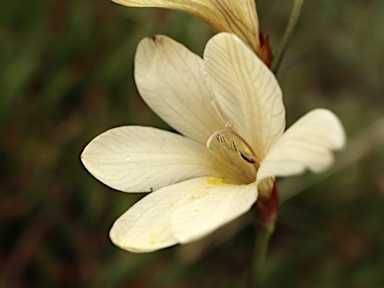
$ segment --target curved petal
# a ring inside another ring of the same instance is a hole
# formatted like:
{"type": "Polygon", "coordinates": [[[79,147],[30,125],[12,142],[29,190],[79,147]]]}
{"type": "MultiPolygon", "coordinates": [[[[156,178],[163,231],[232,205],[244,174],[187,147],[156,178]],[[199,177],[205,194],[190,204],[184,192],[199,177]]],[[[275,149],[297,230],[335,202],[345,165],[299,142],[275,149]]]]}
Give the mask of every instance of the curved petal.
{"type": "Polygon", "coordinates": [[[285,126],[285,111],[282,99],[282,93],[275,77],[265,64],[238,38],[234,35],[226,33],[222,33],[211,38],[206,47],[204,54],[204,60],[207,71],[207,81],[211,84],[211,88],[214,92],[215,98],[219,107],[227,118],[225,120],[233,123],[233,128],[244,138],[249,142],[254,149],[259,160],[262,160],[271,145],[280,137],[284,130],[285,126]]]}
{"type": "Polygon", "coordinates": [[[142,97],[152,110],[176,130],[188,137],[205,144],[210,135],[216,130],[223,125],[218,117],[214,112],[212,105],[210,103],[212,99],[208,90],[205,85],[204,76],[204,64],[202,59],[177,42],[165,36],[158,35],[151,39],[147,38],[141,41],[138,47],[135,60],[135,78],[138,89],[142,97]]]}
{"type": "Polygon", "coordinates": [[[168,0],[112,0],[115,2],[126,6],[137,7],[156,7],[180,10],[191,13],[205,22],[217,32],[231,32],[237,35],[257,53],[260,51],[258,19],[256,11],[256,5],[254,0],[168,0]]]}
{"type": "MultiPolygon", "coordinates": [[[[149,192],[170,184],[193,178],[204,176],[210,176],[227,177],[225,163],[221,164],[214,156],[212,152],[204,146],[180,135],[173,133],[149,127],[126,126],[109,130],[92,140],[84,150],[81,157],[83,163],[90,173],[103,183],[115,189],[127,192],[149,192]]],[[[229,167],[227,173],[231,173],[229,167]]]]}
{"type": "MultiPolygon", "coordinates": [[[[147,252],[156,250],[171,246],[179,242],[175,235],[174,231],[171,224],[180,213],[178,211],[184,207],[204,199],[213,201],[217,200],[227,203],[227,206],[250,206],[255,200],[256,196],[250,196],[250,192],[243,192],[243,188],[235,189],[229,189],[225,183],[221,180],[216,178],[205,177],[201,178],[193,179],[162,188],[149,194],[134,205],[115,222],[110,232],[110,237],[114,244],[126,250],[134,252],[147,252]],[[220,191],[224,193],[225,199],[220,200],[217,197],[211,198],[210,193],[220,194],[220,191]],[[232,197],[226,195],[230,193],[239,194],[239,197],[232,197]],[[237,202],[233,203],[228,203],[224,201],[231,201],[235,198],[237,202]],[[253,202],[247,204],[246,201],[253,202]]],[[[190,226],[183,230],[199,230],[201,227],[190,226]]],[[[236,216],[231,211],[236,209],[232,208],[227,210],[233,219],[236,216]]],[[[216,217],[223,217],[228,222],[228,215],[221,215],[215,213],[216,217]]],[[[211,207],[215,206],[215,203],[211,203],[211,207]]],[[[224,220],[220,220],[223,225],[224,220]]],[[[257,193],[254,189],[253,194],[257,193]]]]}
{"type": "Polygon", "coordinates": [[[194,196],[191,202],[181,206],[173,214],[171,222],[173,231],[176,238],[181,243],[187,243],[201,238],[243,214],[249,210],[255,202],[257,198],[257,185],[253,183],[246,185],[232,185],[219,180],[212,179],[205,183],[201,183],[201,187],[195,187],[199,192],[198,196],[194,196]]]}
{"type": "Polygon", "coordinates": [[[287,130],[271,149],[262,163],[258,172],[258,180],[268,177],[277,176],[287,176],[301,173],[307,168],[314,172],[320,172],[328,168],[333,163],[333,157],[332,150],[338,150],[344,147],[345,143],[345,132],[337,116],[330,111],[325,109],[316,109],[306,114],[287,130]]]}

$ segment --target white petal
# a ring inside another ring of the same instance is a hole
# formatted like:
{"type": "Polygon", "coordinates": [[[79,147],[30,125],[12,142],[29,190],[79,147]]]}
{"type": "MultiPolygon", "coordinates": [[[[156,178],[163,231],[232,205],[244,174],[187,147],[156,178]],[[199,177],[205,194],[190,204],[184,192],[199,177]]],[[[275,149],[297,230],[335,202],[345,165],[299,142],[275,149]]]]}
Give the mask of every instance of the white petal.
{"type": "Polygon", "coordinates": [[[314,172],[320,172],[328,168],[333,162],[333,156],[332,151],[343,148],[345,144],[345,132],[338,118],[331,111],[324,109],[316,109],[306,114],[287,130],[271,149],[262,163],[258,173],[258,180],[268,177],[275,176],[286,176],[301,173],[307,168],[314,172]]]}
{"type": "Polygon", "coordinates": [[[196,187],[196,191],[199,191],[189,204],[183,205],[174,212],[171,223],[173,228],[174,234],[180,243],[185,243],[193,241],[203,237],[236,218],[248,211],[256,201],[257,197],[257,186],[254,182],[248,185],[233,185],[222,182],[219,180],[211,180],[207,183],[201,183],[201,187],[196,187]]]}
{"type": "Polygon", "coordinates": [[[135,78],[138,89],[142,97],[149,106],[153,110],[170,125],[175,129],[186,136],[205,144],[210,135],[216,130],[221,128],[223,125],[210,103],[212,98],[206,87],[204,80],[204,64],[202,59],[198,56],[194,54],[182,45],[167,37],[158,35],[151,39],[149,38],[142,40],[138,47],[135,62],[135,78]]]}
{"type": "Polygon", "coordinates": [[[263,159],[269,148],[280,136],[283,132],[285,127],[285,111],[282,99],[282,93],[275,77],[265,64],[238,38],[232,34],[222,33],[215,36],[208,42],[204,55],[204,59],[207,71],[208,80],[212,83],[212,88],[215,93],[215,97],[218,105],[224,113],[226,118],[225,120],[233,123],[233,128],[252,145],[259,159],[263,159]]]}
{"type": "MultiPolygon", "coordinates": [[[[174,213],[185,206],[199,201],[204,199],[223,202],[223,199],[212,198],[209,194],[223,192],[225,200],[230,201],[235,200],[235,203],[227,203],[226,206],[245,206],[249,207],[255,200],[256,191],[252,190],[252,194],[241,187],[237,189],[229,188],[221,179],[204,177],[204,178],[192,179],[160,189],[149,194],[134,205],[115,222],[110,232],[110,237],[114,244],[126,250],[134,252],[147,252],[156,250],[171,246],[179,242],[174,235],[170,219],[175,218],[174,213]],[[240,195],[239,197],[227,196],[229,192],[240,195]],[[244,203],[248,201],[252,203],[244,203]]],[[[217,217],[223,217],[216,222],[221,222],[221,225],[230,220],[227,214],[223,215],[214,212],[217,217]]],[[[228,212],[233,218],[236,217],[232,211],[237,209],[229,207],[228,212]]],[[[191,226],[187,229],[195,229],[200,232],[200,227],[191,226]]],[[[211,203],[211,207],[215,206],[215,203],[211,203]]],[[[241,210],[245,208],[240,208],[236,210],[241,210]]],[[[220,206],[224,207],[221,203],[220,206]]]]}
{"type": "Polygon", "coordinates": [[[115,189],[128,192],[149,192],[170,184],[193,178],[204,176],[212,176],[225,177],[226,163],[220,164],[209,149],[198,143],[177,134],[149,127],[126,126],[112,129],[100,135],[90,142],[83,152],[81,158],[84,165],[98,180],[115,189]]]}
{"type": "Polygon", "coordinates": [[[182,10],[190,13],[201,19],[218,32],[231,32],[237,35],[258,53],[260,48],[259,45],[259,28],[258,17],[256,11],[256,5],[254,0],[171,0],[112,0],[115,2],[126,6],[139,7],[158,7],[172,9],[182,10]]]}

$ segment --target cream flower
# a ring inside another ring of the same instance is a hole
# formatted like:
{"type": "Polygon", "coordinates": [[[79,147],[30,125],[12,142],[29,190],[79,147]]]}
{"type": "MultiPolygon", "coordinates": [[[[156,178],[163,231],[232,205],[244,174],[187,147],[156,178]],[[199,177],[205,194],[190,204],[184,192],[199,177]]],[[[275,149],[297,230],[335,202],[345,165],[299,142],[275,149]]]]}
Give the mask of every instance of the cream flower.
{"type": "Polygon", "coordinates": [[[82,160],[86,168],[99,180],[112,188],[127,192],[151,192],[134,205],[115,222],[110,232],[111,239],[118,247],[135,252],[148,252],[180,243],[185,243],[201,238],[249,210],[262,192],[260,188],[262,180],[277,176],[287,176],[303,172],[307,168],[315,172],[324,171],[333,161],[332,150],[343,148],[345,140],[344,131],[337,117],[330,111],[323,109],[313,110],[304,116],[285,132],[285,112],[280,88],[274,76],[261,60],[235,34],[219,33],[208,42],[202,59],[180,44],[164,36],[156,36],[151,39],[145,39],[139,44],[135,61],[135,77],[138,89],[145,102],[161,117],[182,135],[149,127],[129,126],[114,128],[98,136],[84,149],[82,160]]]}
{"type": "Polygon", "coordinates": [[[259,29],[259,23],[256,8],[255,0],[111,0],[117,3],[127,6],[134,7],[156,7],[180,10],[185,11],[192,14],[208,24],[211,28],[217,32],[231,32],[235,34],[246,43],[260,56],[259,29]]]}

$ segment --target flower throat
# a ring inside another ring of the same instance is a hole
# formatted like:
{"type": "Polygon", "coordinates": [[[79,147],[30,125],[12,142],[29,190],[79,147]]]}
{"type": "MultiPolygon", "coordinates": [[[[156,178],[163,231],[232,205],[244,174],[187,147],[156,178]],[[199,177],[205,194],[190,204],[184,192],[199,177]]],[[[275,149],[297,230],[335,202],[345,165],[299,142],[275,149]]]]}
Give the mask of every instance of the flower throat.
{"type": "Polygon", "coordinates": [[[208,149],[212,141],[216,138],[217,142],[223,147],[232,152],[239,155],[242,159],[249,163],[259,166],[259,161],[255,153],[252,148],[244,138],[240,136],[237,132],[233,130],[231,121],[225,121],[220,112],[216,104],[215,100],[212,100],[211,103],[214,109],[224,124],[225,125],[225,129],[218,130],[213,133],[208,139],[206,145],[208,149]],[[235,139],[241,142],[249,152],[245,152],[239,148],[236,143],[235,139]],[[235,138],[229,138],[229,142],[223,134],[231,134],[235,138]]]}

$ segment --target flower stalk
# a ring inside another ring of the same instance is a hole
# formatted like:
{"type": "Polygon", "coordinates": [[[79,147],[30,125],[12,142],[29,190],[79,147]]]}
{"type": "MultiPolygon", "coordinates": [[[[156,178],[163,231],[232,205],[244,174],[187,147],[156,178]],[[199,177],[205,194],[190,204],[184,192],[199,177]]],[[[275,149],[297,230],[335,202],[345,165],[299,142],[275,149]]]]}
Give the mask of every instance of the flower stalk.
{"type": "Polygon", "coordinates": [[[274,231],[278,213],[279,197],[277,189],[275,184],[268,199],[260,198],[257,203],[257,208],[259,209],[254,209],[254,242],[251,266],[249,274],[248,285],[249,288],[255,288],[260,287],[262,272],[264,267],[270,239],[274,231]]]}
{"type": "Polygon", "coordinates": [[[304,0],[294,0],[294,2],[291,10],[290,17],[282,38],[280,41],[276,54],[272,63],[271,69],[275,74],[277,73],[280,66],[287,47],[290,38],[295,28],[300,15],[302,6],[304,2],[304,0]]]}

